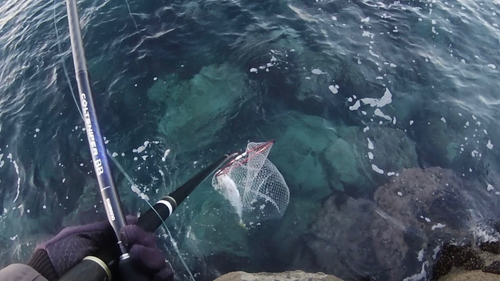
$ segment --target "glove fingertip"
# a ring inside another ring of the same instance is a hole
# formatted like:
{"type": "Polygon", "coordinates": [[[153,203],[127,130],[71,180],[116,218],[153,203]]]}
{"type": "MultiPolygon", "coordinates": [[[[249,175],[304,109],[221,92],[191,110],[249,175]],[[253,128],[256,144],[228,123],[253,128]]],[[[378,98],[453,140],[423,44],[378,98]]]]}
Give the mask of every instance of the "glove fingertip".
{"type": "Polygon", "coordinates": [[[129,252],[130,255],[133,260],[138,263],[142,266],[148,269],[153,271],[157,271],[167,266],[166,262],[164,258],[164,254],[160,251],[158,249],[146,247],[142,245],[137,244],[132,246],[129,252]]]}
{"type": "Polygon", "coordinates": [[[154,277],[154,281],[173,281],[174,279],[174,274],[169,265],[159,271],[154,277]]]}

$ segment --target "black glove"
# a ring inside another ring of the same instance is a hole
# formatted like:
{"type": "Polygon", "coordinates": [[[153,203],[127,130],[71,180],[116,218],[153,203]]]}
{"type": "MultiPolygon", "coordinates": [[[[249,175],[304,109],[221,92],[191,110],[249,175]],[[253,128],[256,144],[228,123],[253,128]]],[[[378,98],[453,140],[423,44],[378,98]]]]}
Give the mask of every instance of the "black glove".
{"type": "MultiPolygon", "coordinates": [[[[66,228],[50,240],[37,246],[33,255],[28,263],[32,267],[50,281],[55,281],[80,262],[85,257],[91,255],[95,255],[101,248],[116,244],[117,240],[112,228],[108,222],[100,222],[86,225],[66,228]]],[[[122,241],[129,250],[130,257],[141,272],[159,281],[168,281],[173,280],[173,273],[162,252],[154,246],[155,235],[147,232],[134,225],[126,225],[120,232],[122,241]]]]}

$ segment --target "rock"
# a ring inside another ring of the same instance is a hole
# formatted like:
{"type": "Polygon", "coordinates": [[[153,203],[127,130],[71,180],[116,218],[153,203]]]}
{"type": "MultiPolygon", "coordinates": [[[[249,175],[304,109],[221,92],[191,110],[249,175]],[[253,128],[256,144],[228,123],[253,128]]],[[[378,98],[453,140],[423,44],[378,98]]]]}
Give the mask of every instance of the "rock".
{"type": "Polygon", "coordinates": [[[395,129],[375,127],[367,130],[350,126],[337,128],[339,138],[324,151],[324,158],[327,164],[325,166],[328,172],[329,183],[337,189],[344,190],[348,188],[355,191],[349,194],[362,193],[373,189],[377,182],[383,182],[386,178],[381,178],[379,174],[386,175],[394,175],[396,171],[417,166],[417,156],[415,148],[415,143],[409,139],[403,131],[395,129]]]}
{"type": "Polygon", "coordinates": [[[409,139],[403,131],[390,128],[372,128],[366,131],[358,127],[350,126],[334,126],[327,120],[320,117],[290,111],[285,114],[277,116],[272,120],[273,128],[262,128],[270,138],[275,138],[276,142],[270,157],[275,165],[279,168],[293,192],[303,194],[314,200],[320,200],[331,194],[332,190],[344,191],[348,189],[349,194],[359,194],[371,190],[387,178],[381,178],[380,170],[375,171],[373,165],[382,170],[384,174],[417,166],[417,156],[414,142],[409,139]]]}
{"type": "Polygon", "coordinates": [[[225,125],[227,119],[234,115],[246,100],[252,95],[246,83],[246,75],[228,64],[205,66],[200,72],[188,81],[179,80],[174,74],[158,80],[148,91],[149,100],[161,102],[166,105],[165,113],[158,126],[158,130],[162,133],[166,140],[180,145],[186,150],[212,143],[214,135],[225,125]]]}
{"type": "Polygon", "coordinates": [[[446,275],[450,271],[453,266],[458,267],[462,267],[467,270],[475,270],[480,269],[484,266],[484,262],[476,251],[475,251],[469,246],[460,246],[451,244],[447,244],[443,246],[441,251],[438,260],[433,267],[433,279],[437,280],[441,276],[446,275]]]}
{"type": "Polygon", "coordinates": [[[374,196],[377,206],[393,218],[401,222],[405,225],[410,225],[417,226],[421,229],[428,235],[441,232],[447,232],[456,237],[462,237],[459,232],[465,228],[470,216],[467,210],[467,202],[463,199],[466,198],[462,191],[464,187],[461,180],[455,176],[452,171],[443,169],[435,166],[434,168],[424,169],[417,168],[405,169],[396,177],[390,182],[378,188],[374,196]]]}
{"type": "Polygon", "coordinates": [[[277,140],[271,151],[269,158],[276,166],[280,171],[284,177],[290,189],[290,193],[297,197],[304,196],[312,201],[319,201],[330,195],[332,191],[327,180],[327,172],[320,158],[321,153],[338,138],[334,130],[325,130],[324,124],[325,120],[320,117],[302,114],[294,111],[290,111],[283,115],[276,116],[272,122],[272,127],[263,128],[269,137],[277,140]]]}
{"type": "MultiPolygon", "coordinates": [[[[311,227],[306,239],[307,252],[313,255],[312,260],[316,260],[316,266],[308,270],[319,270],[336,275],[344,279],[358,279],[374,275],[378,275],[381,280],[402,280],[405,268],[401,264],[409,250],[404,241],[405,235],[403,228],[394,225],[375,213],[377,208],[373,202],[365,199],[358,199],[348,198],[345,203],[340,206],[333,195],[325,202],[316,222],[311,227]]],[[[297,261],[296,266],[300,265],[301,261],[297,261]]]]}
{"type": "Polygon", "coordinates": [[[500,254],[500,241],[492,242],[493,241],[489,241],[480,244],[480,250],[490,252],[496,254],[500,254]]]}
{"type": "Polygon", "coordinates": [[[439,279],[439,281],[498,281],[500,280],[500,276],[494,274],[488,273],[483,272],[479,270],[473,271],[468,271],[457,269],[453,269],[448,275],[444,277],[439,279]]]}
{"type": "MultiPolygon", "coordinates": [[[[500,261],[496,261],[491,264],[483,268],[483,272],[491,273],[495,274],[500,275],[500,266],[500,261]]],[[[500,276],[499,275],[499,280],[500,278],[500,276]]]]}
{"type": "MultiPolygon", "coordinates": [[[[356,279],[375,276],[381,280],[402,280],[406,277],[428,271],[429,266],[424,264],[433,264],[437,253],[445,241],[475,241],[470,228],[477,216],[481,216],[480,212],[473,217],[468,210],[480,202],[470,201],[478,196],[470,196],[474,189],[474,184],[456,177],[452,171],[436,167],[427,169],[413,168],[402,170],[387,183],[378,187],[375,192],[373,201],[336,195],[330,197],[324,202],[316,220],[312,223],[309,231],[303,237],[306,245],[294,262],[295,267],[308,263],[307,271],[321,271],[347,279],[352,278],[356,279]]],[[[473,250],[455,250],[455,257],[459,251],[462,258],[442,263],[442,275],[455,265],[471,269],[481,268],[484,263],[482,258],[478,258],[473,250]]]]}
{"type": "Polygon", "coordinates": [[[307,273],[303,271],[293,271],[278,273],[248,273],[241,271],[236,272],[232,272],[224,275],[214,280],[217,281],[342,281],[342,280],[334,276],[321,273],[307,273]]]}
{"type": "Polygon", "coordinates": [[[291,200],[283,218],[280,223],[280,226],[273,238],[273,245],[272,249],[274,257],[285,264],[290,264],[295,256],[297,249],[299,249],[302,242],[301,236],[307,232],[310,224],[316,217],[318,212],[321,208],[321,206],[318,202],[297,198],[292,200],[291,200]]]}

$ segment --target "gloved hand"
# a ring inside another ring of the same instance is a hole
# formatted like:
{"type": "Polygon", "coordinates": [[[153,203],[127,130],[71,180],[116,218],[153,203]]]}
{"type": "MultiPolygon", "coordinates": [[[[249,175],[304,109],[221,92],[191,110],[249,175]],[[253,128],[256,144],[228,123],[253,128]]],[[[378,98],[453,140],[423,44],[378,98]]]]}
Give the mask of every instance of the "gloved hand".
{"type": "MultiPolygon", "coordinates": [[[[56,281],[69,270],[76,265],[85,257],[91,255],[95,255],[103,246],[116,245],[116,238],[112,228],[109,223],[105,221],[86,225],[66,228],[50,240],[37,246],[33,255],[28,263],[32,267],[50,281],[56,281]]],[[[141,272],[149,276],[154,280],[162,281],[173,280],[173,273],[169,265],[165,260],[164,255],[154,244],[155,235],[147,232],[132,224],[123,227],[120,233],[122,241],[129,250],[130,257],[141,272]]],[[[118,249],[119,248],[115,247],[117,258],[119,254],[118,249]]],[[[128,221],[135,221],[134,217],[128,221]]]]}

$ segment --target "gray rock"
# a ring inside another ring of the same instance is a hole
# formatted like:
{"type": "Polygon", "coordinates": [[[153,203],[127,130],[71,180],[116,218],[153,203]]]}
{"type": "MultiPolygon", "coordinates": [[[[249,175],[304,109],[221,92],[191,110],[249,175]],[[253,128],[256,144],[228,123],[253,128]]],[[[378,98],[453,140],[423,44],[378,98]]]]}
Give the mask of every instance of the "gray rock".
{"type": "Polygon", "coordinates": [[[274,126],[263,129],[269,131],[268,135],[275,138],[276,142],[272,150],[269,158],[273,162],[283,175],[289,187],[292,194],[304,196],[314,201],[320,200],[331,194],[331,190],[327,178],[327,172],[320,158],[321,153],[338,138],[335,131],[331,130],[325,130],[324,124],[325,119],[315,116],[307,115],[292,111],[284,115],[277,116],[272,122],[274,126]]]}
{"type": "Polygon", "coordinates": [[[239,271],[235,272],[228,273],[214,280],[217,281],[342,281],[342,280],[334,276],[321,273],[307,273],[303,271],[293,271],[278,273],[250,273],[239,271]]]}
{"type": "Polygon", "coordinates": [[[424,262],[433,262],[437,247],[444,241],[454,241],[465,239],[472,241],[470,226],[475,219],[468,210],[473,204],[465,190],[473,189],[470,183],[456,177],[452,171],[436,167],[427,169],[414,168],[404,169],[388,183],[376,188],[374,202],[369,200],[348,198],[343,202],[334,196],[325,201],[316,221],[312,225],[306,237],[306,251],[310,256],[295,260],[296,267],[306,260],[316,261],[314,269],[337,275],[345,279],[367,276],[377,276],[383,280],[401,280],[409,276],[420,272],[424,262]]]}

